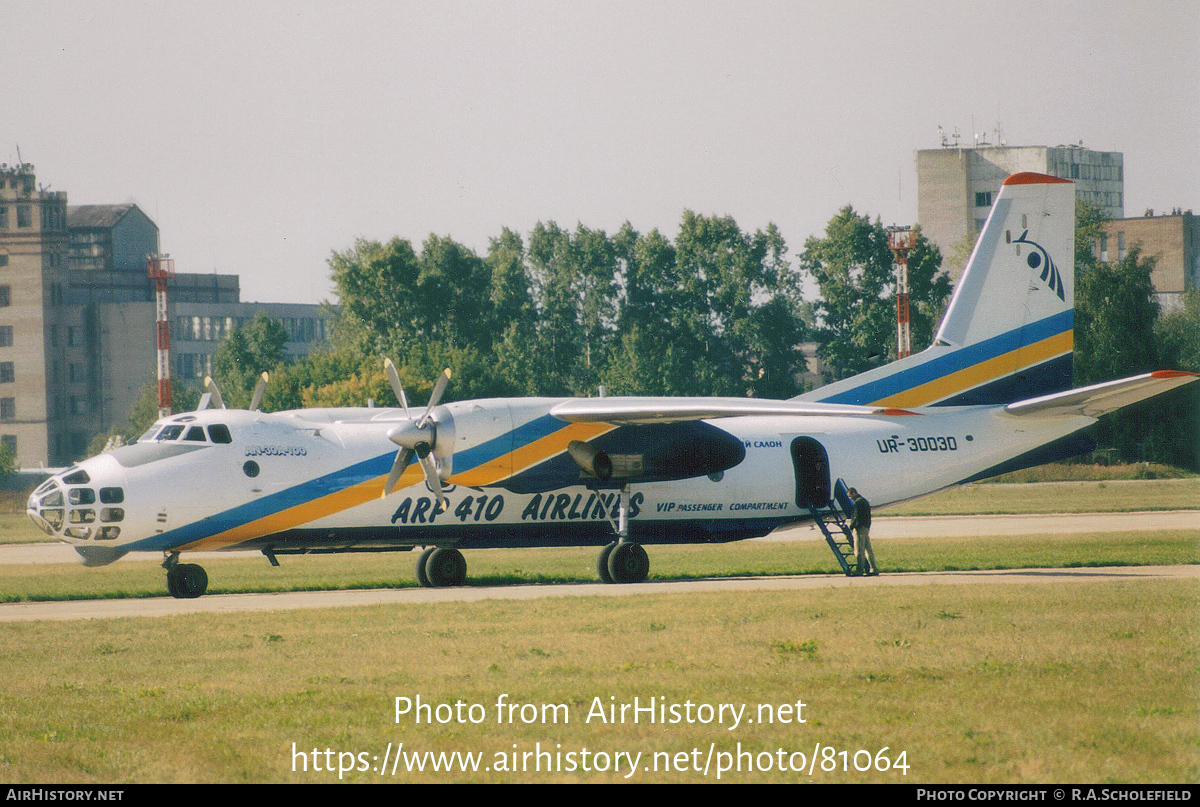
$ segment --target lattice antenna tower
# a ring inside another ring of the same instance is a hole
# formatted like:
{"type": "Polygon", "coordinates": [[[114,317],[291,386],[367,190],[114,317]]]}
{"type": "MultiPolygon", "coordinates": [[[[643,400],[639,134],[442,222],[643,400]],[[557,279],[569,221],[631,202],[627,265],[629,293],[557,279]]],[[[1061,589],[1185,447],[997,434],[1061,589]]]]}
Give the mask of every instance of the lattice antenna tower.
{"type": "Polygon", "coordinates": [[[147,256],[147,272],[155,287],[156,315],[155,330],[156,334],[158,402],[159,418],[172,414],[172,395],[170,349],[170,326],[168,314],[168,281],[175,275],[174,262],[169,256],[155,253],[147,256]]]}

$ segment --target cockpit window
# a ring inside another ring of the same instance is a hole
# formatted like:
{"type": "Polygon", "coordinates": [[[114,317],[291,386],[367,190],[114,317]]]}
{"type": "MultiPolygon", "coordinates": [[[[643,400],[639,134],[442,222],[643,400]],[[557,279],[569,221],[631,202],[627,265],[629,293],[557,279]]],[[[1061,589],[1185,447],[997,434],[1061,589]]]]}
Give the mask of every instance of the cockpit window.
{"type": "Polygon", "coordinates": [[[68,491],[68,497],[70,504],[74,505],[81,504],[93,504],[96,499],[95,491],[89,488],[73,488],[68,491]]]}
{"type": "Polygon", "coordinates": [[[150,442],[159,428],[156,423],[156,425],[152,427],[142,435],[134,442],[150,442]]]}
{"type": "Polygon", "coordinates": [[[193,426],[188,429],[184,439],[190,441],[204,442],[206,440],[204,430],[201,426],[193,426]]]}
{"type": "Polygon", "coordinates": [[[184,430],[184,425],[168,425],[161,430],[155,438],[158,442],[176,440],[184,430]]]}
{"type": "Polygon", "coordinates": [[[213,424],[208,427],[208,433],[213,443],[232,443],[232,437],[229,428],[223,424],[213,424]]]}
{"type": "Polygon", "coordinates": [[[80,469],[72,472],[63,477],[62,481],[67,484],[74,485],[90,483],[90,478],[86,471],[80,469]]]}

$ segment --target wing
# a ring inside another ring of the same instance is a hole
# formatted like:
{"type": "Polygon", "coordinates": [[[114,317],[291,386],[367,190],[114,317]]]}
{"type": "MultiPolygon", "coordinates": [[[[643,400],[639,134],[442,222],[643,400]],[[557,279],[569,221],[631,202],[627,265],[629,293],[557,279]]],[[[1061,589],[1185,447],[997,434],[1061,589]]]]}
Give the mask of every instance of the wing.
{"type": "Polygon", "coordinates": [[[878,416],[913,415],[917,413],[902,409],[812,402],[710,397],[607,397],[603,398],[574,399],[557,404],[550,409],[550,415],[569,422],[604,422],[621,425],[641,425],[745,416],[878,416]]]}
{"type": "Polygon", "coordinates": [[[1097,417],[1197,380],[1200,375],[1181,371],[1157,371],[1131,377],[1038,397],[1009,404],[1004,408],[1008,414],[1020,416],[1076,416],[1097,417]]]}

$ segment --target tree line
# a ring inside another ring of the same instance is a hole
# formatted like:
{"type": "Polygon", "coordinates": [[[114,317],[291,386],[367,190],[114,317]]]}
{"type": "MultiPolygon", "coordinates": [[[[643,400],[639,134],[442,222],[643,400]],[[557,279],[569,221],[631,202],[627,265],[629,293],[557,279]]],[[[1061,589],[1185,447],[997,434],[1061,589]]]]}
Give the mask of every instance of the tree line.
{"type": "MultiPolygon", "coordinates": [[[[381,369],[381,356],[393,358],[406,389],[425,395],[442,367],[452,367],[455,398],[534,395],[594,396],[602,384],[613,395],[719,395],[785,398],[801,393],[806,360],[800,344],[813,339],[832,377],[850,375],[895,353],[895,297],[891,258],[882,224],[846,206],[831,222],[823,237],[808,239],[796,267],[788,260],[788,247],[775,225],[746,232],[729,216],[704,216],[686,210],[673,240],[657,230],[641,233],[628,223],[612,234],[580,224],[570,231],[554,222],[538,223],[526,237],[505,228],[481,255],[448,237],[432,235],[418,248],[402,237],[383,242],[362,239],[329,259],[338,302],[328,347],[291,364],[279,364],[270,350],[249,364],[274,369],[263,407],[270,409],[396,403],[381,369]],[[804,300],[805,277],[821,290],[819,301],[804,300]]],[[[928,342],[949,292],[936,247],[919,237],[915,260],[909,260],[914,291],[914,338],[928,342]]],[[[237,388],[227,400],[247,400],[255,378],[233,335],[218,350],[213,372],[237,388]]]]}
{"type": "MultiPolygon", "coordinates": [[[[785,398],[803,392],[803,341],[814,341],[830,382],[896,358],[895,281],[885,227],[846,205],[829,221],[822,235],[807,238],[793,266],[777,227],[745,232],[732,218],[685,212],[673,240],[657,230],[638,232],[628,222],[613,234],[579,224],[571,231],[553,222],[539,223],[525,236],[505,227],[482,255],[449,237],[430,235],[418,248],[408,239],[360,240],[328,260],[338,299],[328,343],[301,360],[285,361],[283,327],[263,315],[228,335],[214,356],[214,374],[230,406],[246,406],[260,371],[272,373],[262,407],[267,411],[319,406],[397,405],[382,369],[382,356],[393,358],[412,405],[425,399],[443,366],[454,372],[450,399],[532,395],[590,396],[603,384],[614,395],[719,395],[785,398]],[[805,281],[818,289],[814,299],[805,299],[805,281]]],[[[1077,386],[1159,368],[1200,370],[1200,298],[1193,292],[1181,311],[1159,312],[1149,277],[1155,261],[1134,248],[1117,264],[1100,263],[1092,249],[1105,220],[1099,210],[1081,202],[1077,212],[1075,350],[1077,386]]],[[[1200,469],[1196,439],[1180,440],[1175,423],[1195,431],[1200,395],[1187,390],[1099,424],[1096,437],[1128,459],[1148,458],[1200,469]]],[[[939,250],[917,230],[916,246],[909,256],[913,350],[929,345],[951,292],[939,250]]],[[[149,392],[132,420],[153,422],[149,392]]],[[[175,409],[195,404],[199,392],[184,389],[175,409]]]]}
{"type": "MultiPolygon", "coordinates": [[[[1161,369],[1200,372],[1200,292],[1193,289],[1184,294],[1181,306],[1163,312],[1155,299],[1151,275],[1158,261],[1134,244],[1118,262],[1101,262],[1097,247],[1107,219],[1101,210],[1083,201],[1077,205],[1075,250],[1074,381],[1077,387],[1161,369]]],[[[1127,461],[1154,461],[1200,471],[1200,385],[1193,384],[1103,418],[1091,431],[1096,443],[1127,461]]]]}

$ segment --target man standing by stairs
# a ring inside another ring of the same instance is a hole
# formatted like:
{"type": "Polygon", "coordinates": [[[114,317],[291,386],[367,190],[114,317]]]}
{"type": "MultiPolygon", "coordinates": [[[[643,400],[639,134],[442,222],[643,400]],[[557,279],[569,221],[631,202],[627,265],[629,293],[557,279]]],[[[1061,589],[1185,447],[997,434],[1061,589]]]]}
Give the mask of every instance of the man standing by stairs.
{"type": "Polygon", "coordinates": [[[853,503],[853,509],[850,526],[855,535],[855,551],[858,574],[865,576],[877,575],[878,571],[869,537],[869,530],[871,522],[871,511],[869,502],[857,492],[856,488],[849,488],[848,494],[853,503]]]}

